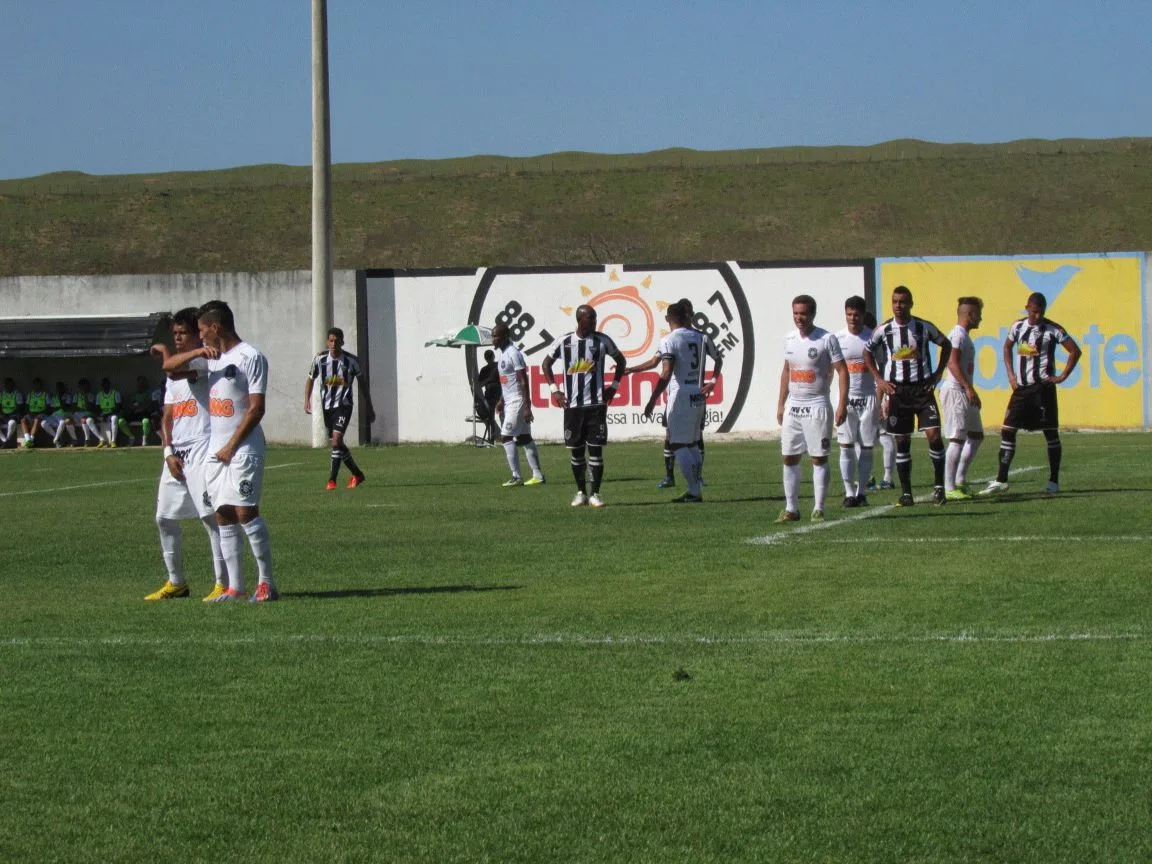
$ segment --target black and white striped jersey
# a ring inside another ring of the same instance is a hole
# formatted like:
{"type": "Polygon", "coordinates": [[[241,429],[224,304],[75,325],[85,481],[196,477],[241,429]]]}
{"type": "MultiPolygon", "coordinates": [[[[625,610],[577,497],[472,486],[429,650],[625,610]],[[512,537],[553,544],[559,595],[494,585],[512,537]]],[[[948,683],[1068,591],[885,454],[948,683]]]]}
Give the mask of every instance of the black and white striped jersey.
{"type": "Polygon", "coordinates": [[[332,357],[330,352],[326,350],[314,356],[308,375],[313,380],[319,378],[321,382],[321,402],[323,409],[328,410],[353,405],[355,378],[361,374],[360,365],[357,356],[342,350],[338,357],[332,357]]]}
{"type": "Polygon", "coordinates": [[[605,334],[594,331],[586,337],[580,337],[574,332],[569,333],[558,340],[550,355],[553,361],[559,360],[563,364],[564,390],[568,407],[591,407],[605,404],[604,392],[605,386],[604,369],[607,358],[612,358],[620,365],[625,365],[625,359],[613,340],[605,334]]]}
{"type": "Polygon", "coordinates": [[[884,380],[896,384],[912,384],[928,381],[933,375],[929,345],[933,343],[942,346],[949,343],[947,339],[931,322],[911,316],[907,323],[901,324],[893,318],[884,322],[874,330],[867,347],[882,374],[884,380]]]}
{"type": "Polygon", "coordinates": [[[1010,327],[1007,339],[1008,343],[1015,345],[1016,358],[1014,371],[1019,385],[1024,386],[1040,383],[1054,376],[1056,347],[1068,338],[1068,334],[1060,325],[1045,318],[1034,324],[1029,324],[1028,318],[1016,320],[1010,327]]]}

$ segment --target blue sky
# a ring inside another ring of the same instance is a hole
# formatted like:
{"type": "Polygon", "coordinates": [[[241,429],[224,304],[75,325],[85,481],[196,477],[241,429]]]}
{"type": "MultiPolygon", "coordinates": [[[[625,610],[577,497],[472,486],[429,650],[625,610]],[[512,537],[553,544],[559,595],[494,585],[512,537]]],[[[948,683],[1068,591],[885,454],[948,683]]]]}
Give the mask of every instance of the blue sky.
{"type": "MultiPolygon", "coordinates": [[[[492,154],[529,155],[567,150],[623,153],[679,146],[703,149],[872,143],[906,136],[937,141],[999,142],[1020,138],[1152,136],[1152,3],[1147,0],[974,0],[882,2],[713,0],[709,2],[496,0],[492,2],[329,0],[333,160],[340,163],[492,154]]],[[[97,174],[209,169],[274,162],[302,165],[310,161],[310,0],[0,0],[0,178],[23,177],[67,169],[97,174]]]]}

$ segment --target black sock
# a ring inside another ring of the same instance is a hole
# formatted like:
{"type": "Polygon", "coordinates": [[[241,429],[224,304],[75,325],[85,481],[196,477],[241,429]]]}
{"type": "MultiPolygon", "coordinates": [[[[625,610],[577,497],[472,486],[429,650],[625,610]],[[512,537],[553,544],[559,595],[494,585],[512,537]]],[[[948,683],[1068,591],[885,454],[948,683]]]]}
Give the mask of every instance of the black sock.
{"type": "Polygon", "coordinates": [[[932,461],[934,473],[934,487],[943,487],[944,483],[945,461],[945,448],[941,441],[938,449],[929,448],[929,454],[932,461]]]}
{"type": "Polygon", "coordinates": [[[1053,429],[1043,431],[1047,441],[1048,453],[1048,458],[1050,469],[1050,482],[1058,484],[1060,467],[1062,456],[1062,444],[1057,430],[1053,429]]]}
{"type": "Polygon", "coordinates": [[[895,463],[902,493],[911,495],[912,491],[911,478],[911,457],[910,453],[911,443],[909,438],[897,439],[895,463]]]}
{"type": "Polygon", "coordinates": [[[588,448],[588,463],[591,470],[592,481],[591,494],[597,494],[599,493],[604,474],[603,453],[602,447],[595,447],[590,445],[588,448]]]}
{"type": "Polygon", "coordinates": [[[674,478],[674,472],[675,458],[666,441],[663,452],[666,478],[674,478]]]}
{"type": "Polygon", "coordinates": [[[1004,428],[1001,432],[1001,439],[998,460],[997,482],[1007,483],[1009,471],[1014,455],[1016,438],[1016,429],[1004,428]]]}
{"type": "Polygon", "coordinates": [[[586,490],[586,472],[587,464],[584,457],[584,448],[570,448],[570,462],[573,475],[579,491],[585,494],[586,490]]]}
{"type": "Polygon", "coordinates": [[[339,473],[342,457],[340,450],[337,448],[333,448],[331,452],[330,471],[329,482],[335,482],[339,473]]]}

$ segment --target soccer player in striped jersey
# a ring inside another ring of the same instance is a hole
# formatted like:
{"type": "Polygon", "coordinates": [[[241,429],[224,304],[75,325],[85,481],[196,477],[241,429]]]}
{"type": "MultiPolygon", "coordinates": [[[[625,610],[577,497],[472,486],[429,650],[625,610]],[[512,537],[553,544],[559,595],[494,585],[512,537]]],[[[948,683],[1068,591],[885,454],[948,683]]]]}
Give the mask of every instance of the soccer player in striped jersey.
{"type": "Polygon", "coordinates": [[[691,327],[691,314],[682,303],[673,303],[667,309],[666,320],[672,330],[660,343],[662,366],[660,378],[644,409],[644,417],[650,417],[661,394],[667,389],[666,428],[666,447],[672,451],[687,484],[687,492],[673,499],[674,503],[702,503],[700,471],[702,459],[698,444],[706,399],[715,385],[715,380],[703,383],[709,340],[705,334],[691,327]]]}
{"type": "Polygon", "coordinates": [[[607,406],[615,395],[626,370],[626,360],[610,336],[596,331],[597,313],[590,305],[581,305],[576,310],[576,330],[563,336],[542,363],[543,374],[551,389],[551,401],[554,406],[564,408],[564,428],[565,442],[570,452],[570,462],[578,490],[572,502],[572,506],[604,507],[604,502],[599,494],[604,472],[603,449],[607,442],[607,406]],[[615,363],[613,382],[605,387],[604,366],[610,357],[615,363]],[[563,391],[556,382],[552,366],[559,359],[563,368],[563,391]],[[591,488],[587,486],[586,472],[590,468],[591,488]]]}
{"type": "MultiPolygon", "coordinates": [[[[203,600],[210,603],[227,589],[227,576],[214,509],[206,487],[205,464],[209,449],[209,384],[207,375],[188,372],[169,379],[165,387],[160,428],[164,460],[157,495],[156,520],[159,532],[162,554],[168,577],[162,588],[144,597],[148,602],[189,597],[190,592],[184,574],[182,520],[199,519],[208,533],[215,574],[215,586],[203,600]]],[[[175,312],[171,327],[175,350],[179,353],[196,349],[201,343],[198,327],[198,309],[191,307],[175,312]]],[[[166,345],[156,344],[152,352],[166,360],[170,356],[166,345]]]]}
{"type": "Polygon", "coordinates": [[[975,367],[975,347],[969,333],[979,327],[982,319],[983,300],[969,296],[958,298],[957,323],[948,336],[953,349],[948,362],[948,375],[941,388],[941,403],[944,435],[948,442],[945,460],[945,492],[947,500],[967,500],[971,498],[966,482],[968,470],[984,438],[980,399],[972,384],[975,367]]]}
{"type": "Polygon", "coordinates": [[[532,413],[526,362],[521,351],[510,339],[506,322],[498,322],[492,329],[493,344],[499,353],[495,359],[500,387],[500,395],[494,407],[494,413],[500,417],[500,437],[511,473],[511,479],[502,485],[508,487],[541,485],[545,483],[539,460],[538,450],[531,431],[532,413]],[[518,445],[523,446],[533,476],[526,481],[521,478],[518,445]]]}
{"type": "Polygon", "coordinates": [[[796,327],[785,338],[777,418],[781,428],[781,444],[785,506],[776,521],[780,523],[799,521],[800,460],[805,451],[811,458],[815,499],[811,521],[822,521],[830,477],[827,463],[833,426],[844,424],[848,405],[849,382],[847,368],[836,336],[813,324],[817,307],[815,299],[808,295],[799,295],[792,302],[792,317],[796,327]],[[832,369],[838,374],[838,404],[834,415],[829,396],[832,369]]]}
{"type": "Polygon", "coordinates": [[[866,303],[863,297],[853,296],[847,299],[844,306],[846,327],[836,334],[849,376],[847,412],[844,422],[837,427],[837,441],[839,448],[839,465],[845,492],[843,506],[847,508],[867,506],[867,490],[872,470],[874,449],[878,438],[879,422],[874,380],[869,372],[864,357],[873,330],[865,326],[866,303]]]}
{"type": "Polygon", "coordinates": [[[331,451],[330,475],[325,488],[330,491],[336,489],[336,482],[342,461],[351,473],[347,488],[355,488],[365,482],[365,476],[352,457],[344,440],[353,409],[355,383],[359,380],[363,410],[370,425],[376,419],[370,395],[361,377],[361,369],[357,356],[343,350],[344,334],[341,328],[333,327],[327,333],[327,349],[314,357],[309,370],[304,391],[304,410],[307,415],[312,413],[312,395],[317,378],[321,383],[321,401],[326,429],[330,436],[331,451]]]}
{"type": "Polygon", "coordinates": [[[896,466],[902,493],[897,505],[905,507],[914,505],[911,482],[911,433],[917,428],[925,433],[934,470],[933,503],[939,506],[945,503],[944,480],[945,450],[940,431],[939,413],[934,390],[947,365],[952,349],[951,343],[931,322],[912,316],[913,298],[910,289],[901,285],[894,288],[891,300],[893,317],[877,327],[873,333],[865,359],[882,395],[888,397],[887,427],[896,440],[896,466]],[[931,363],[930,342],[940,346],[939,366],[934,370],[931,363]],[[884,356],[882,371],[877,365],[876,354],[884,356]]]}
{"type": "Polygon", "coordinates": [[[1058,324],[1045,317],[1047,299],[1039,292],[1029,295],[1026,306],[1027,316],[1013,323],[1003,347],[1003,357],[1012,391],[1002,428],[997,477],[980,494],[998,494],[1008,489],[1008,474],[1013,457],[1018,429],[1042,431],[1046,439],[1050,474],[1047,489],[1048,494],[1058,494],[1062,447],[1059,435],[1057,386],[1069,378],[1078,363],[1082,352],[1075,340],[1058,324]],[[1063,372],[1055,375],[1055,354],[1057,346],[1064,348],[1068,356],[1063,372]]]}
{"type": "MultiPolygon", "coordinates": [[[[664,478],[657,484],[657,488],[675,488],[674,466],[676,461],[666,433],[663,452],[665,472],[664,478]]],[[[720,376],[723,364],[723,358],[712,339],[705,334],[705,344],[706,352],[713,362],[713,376],[712,383],[714,388],[720,376]]],[[[627,368],[626,374],[650,371],[661,365],[664,360],[659,345],[657,350],[650,359],[637,366],[627,368]]],[[[698,438],[696,445],[700,453],[701,469],[701,485],[704,485],[702,476],[705,451],[704,430],[706,423],[707,410],[702,413],[698,438]]],[[[685,312],[689,321],[688,326],[696,329],[692,321],[694,314],[693,303],[687,298],[681,298],[678,302],[685,312]]]]}

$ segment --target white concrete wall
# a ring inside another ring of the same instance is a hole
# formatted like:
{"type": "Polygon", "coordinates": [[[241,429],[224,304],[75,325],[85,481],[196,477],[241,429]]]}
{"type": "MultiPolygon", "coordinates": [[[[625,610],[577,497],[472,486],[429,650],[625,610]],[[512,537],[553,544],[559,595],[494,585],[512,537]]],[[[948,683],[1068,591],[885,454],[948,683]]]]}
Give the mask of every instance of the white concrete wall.
{"type": "MultiPolygon", "coordinates": [[[[264,273],[248,273],[17,277],[0,278],[0,314],[4,317],[136,314],[172,311],[218,298],[230,303],[240,335],[267,355],[270,367],[268,410],[263,424],[268,440],[284,443],[312,443],[312,423],[302,409],[303,388],[312,353],[311,318],[311,274],[308,270],[264,273]]],[[[76,377],[109,375],[124,393],[132,391],[135,374],[157,374],[158,366],[142,359],[120,359],[113,361],[20,361],[20,379],[30,378],[24,370],[43,368],[41,375],[48,383],[60,377],[74,386],[76,377]]],[[[337,271],[334,275],[334,323],[344,329],[348,350],[357,350],[356,271],[337,271]]],[[[29,380],[19,380],[26,390],[29,380]]],[[[5,370],[16,364],[2,363],[5,370]]]]}

